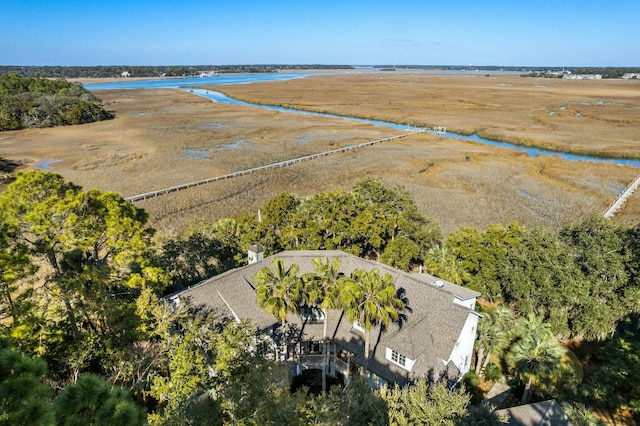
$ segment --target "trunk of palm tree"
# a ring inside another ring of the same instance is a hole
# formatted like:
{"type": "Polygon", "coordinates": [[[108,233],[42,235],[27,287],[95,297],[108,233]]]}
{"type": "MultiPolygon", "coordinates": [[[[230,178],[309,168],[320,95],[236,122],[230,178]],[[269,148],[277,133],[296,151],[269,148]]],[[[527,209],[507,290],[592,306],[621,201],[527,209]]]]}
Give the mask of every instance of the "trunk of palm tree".
{"type": "Polygon", "coordinates": [[[481,371],[484,371],[488,364],[490,360],[492,354],[490,351],[485,358],[485,359],[482,366],[481,371]]]}
{"type": "Polygon", "coordinates": [[[322,344],[322,391],[324,394],[327,390],[327,354],[326,341],[323,341],[322,344]]]}
{"type": "Polygon", "coordinates": [[[365,375],[366,376],[368,369],[369,354],[370,338],[370,330],[365,332],[365,339],[364,358],[364,362],[363,375],[365,375]]]}
{"type": "Polygon", "coordinates": [[[532,378],[529,378],[525,387],[522,398],[521,403],[521,405],[528,403],[531,391],[532,382],[532,378]]]}
{"type": "Polygon", "coordinates": [[[288,348],[286,332],[286,319],[282,319],[282,346],[284,358],[285,363],[286,362],[288,355],[288,348]]]}
{"type": "Polygon", "coordinates": [[[326,387],[327,383],[326,375],[327,375],[326,369],[327,365],[326,347],[327,335],[327,309],[323,310],[324,314],[323,333],[323,340],[322,345],[323,343],[322,362],[322,392],[325,393],[327,389],[326,387]]]}
{"type": "MultiPolygon", "coordinates": [[[[478,350],[476,355],[477,359],[476,360],[475,373],[479,375],[484,368],[485,367],[482,363],[482,362],[484,358],[484,353],[485,349],[482,345],[478,350]]],[[[487,356],[488,360],[489,356],[487,356]]]]}
{"type": "Polygon", "coordinates": [[[327,323],[328,315],[328,310],[326,309],[323,310],[324,315],[323,332],[323,340],[326,341],[328,337],[327,335],[328,327],[327,323]]]}

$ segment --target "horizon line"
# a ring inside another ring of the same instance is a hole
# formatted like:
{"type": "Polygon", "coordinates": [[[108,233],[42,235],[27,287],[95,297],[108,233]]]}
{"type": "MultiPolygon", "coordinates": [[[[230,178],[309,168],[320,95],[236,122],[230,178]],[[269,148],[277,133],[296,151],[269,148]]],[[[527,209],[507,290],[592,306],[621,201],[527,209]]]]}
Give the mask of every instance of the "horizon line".
{"type": "Polygon", "coordinates": [[[464,65],[460,64],[354,64],[356,65],[333,63],[335,64],[309,63],[232,63],[228,64],[164,64],[160,65],[106,64],[82,65],[28,65],[20,64],[0,65],[0,68],[17,67],[61,67],[65,68],[76,67],[86,68],[93,67],[241,67],[254,66],[259,67],[272,66],[288,67],[303,66],[305,67],[318,66],[325,68],[335,67],[342,68],[348,67],[352,68],[359,67],[377,68],[392,67],[446,68],[484,69],[489,68],[640,68],[640,65],[606,65],[602,66],[594,65],[476,65],[468,64],[464,65]]]}

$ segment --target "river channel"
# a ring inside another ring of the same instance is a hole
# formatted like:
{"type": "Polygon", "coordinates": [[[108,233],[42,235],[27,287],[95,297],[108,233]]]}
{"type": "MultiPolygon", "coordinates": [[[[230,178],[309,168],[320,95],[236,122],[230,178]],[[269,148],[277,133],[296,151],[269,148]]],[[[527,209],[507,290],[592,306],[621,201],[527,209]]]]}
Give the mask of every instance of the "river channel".
{"type": "MultiPolygon", "coordinates": [[[[142,89],[163,88],[170,88],[184,90],[216,102],[274,110],[282,112],[322,116],[350,120],[403,130],[419,130],[408,128],[407,124],[396,123],[323,113],[312,112],[303,110],[274,106],[249,103],[234,99],[216,91],[196,88],[197,86],[208,85],[248,84],[256,82],[281,81],[312,76],[320,73],[274,73],[272,74],[237,74],[221,75],[213,77],[148,80],[126,80],[108,83],[96,83],[83,85],[88,90],[142,89]]],[[[586,161],[618,164],[627,166],[640,167],[640,160],[604,158],[560,152],[522,146],[483,138],[476,135],[466,135],[449,132],[443,132],[440,136],[471,141],[488,145],[525,152],[532,157],[541,156],[553,156],[572,161],[586,161]]]]}

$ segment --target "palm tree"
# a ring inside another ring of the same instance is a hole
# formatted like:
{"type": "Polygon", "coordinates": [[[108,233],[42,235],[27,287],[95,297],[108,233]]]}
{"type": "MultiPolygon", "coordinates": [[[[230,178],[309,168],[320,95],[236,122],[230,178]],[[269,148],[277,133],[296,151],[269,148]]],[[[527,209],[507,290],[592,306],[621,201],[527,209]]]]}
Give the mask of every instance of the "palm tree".
{"type": "Polygon", "coordinates": [[[529,330],[518,340],[512,345],[506,356],[506,361],[510,368],[514,370],[525,384],[525,389],[523,394],[521,404],[527,403],[530,397],[532,385],[537,382],[553,376],[560,368],[562,359],[566,351],[564,347],[560,344],[550,332],[548,326],[533,315],[531,315],[521,323],[530,322],[534,326],[529,330]]]}
{"type": "Polygon", "coordinates": [[[324,313],[325,317],[323,332],[323,339],[327,340],[327,310],[340,307],[339,292],[339,284],[341,276],[339,269],[341,260],[337,257],[330,261],[327,257],[324,262],[318,258],[313,260],[315,271],[305,282],[305,301],[313,306],[320,306],[324,313]]]}
{"type": "Polygon", "coordinates": [[[282,323],[282,332],[285,333],[286,327],[286,318],[288,313],[298,313],[302,296],[302,291],[301,280],[298,275],[299,269],[298,265],[293,264],[287,269],[283,260],[275,258],[273,262],[274,266],[274,272],[266,266],[253,277],[257,283],[256,292],[256,298],[258,306],[264,309],[282,323]]]}
{"type": "Polygon", "coordinates": [[[545,338],[552,338],[554,337],[551,324],[549,322],[545,322],[543,316],[538,316],[533,313],[529,313],[526,317],[520,317],[515,321],[514,325],[511,329],[511,332],[516,336],[531,336],[536,335],[545,338]]]}
{"type": "Polygon", "coordinates": [[[512,327],[513,312],[507,306],[500,306],[492,313],[484,314],[478,326],[478,338],[475,343],[477,351],[475,372],[480,375],[486,367],[492,355],[501,356],[509,345],[511,339],[511,335],[510,331],[512,327]]]}
{"type": "Polygon", "coordinates": [[[364,367],[365,373],[368,366],[370,339],[370,331],[373,326],[379,324],[383,327],[388,327],[391,322],[399,319],[400,311],[405,307],[405,303],[398,296],[397,291],[394,285],[392,276],[387,273],[382,277],[377,269],[369,271],[358,270],[354,271],[352,279],[345,281],[341,297],[346,316],[352,322],[356,322],[365,329],[364,367]]]}
{"type": "Polygon", "coordinates": [[[574,406],[567,402],[562,402],[561,406],[564,412],[572,425],[579,426],[605,426],[605,423],[595,416],[592,411],[583,404],[581,404],[574,406]]]}
{"type": "Polygon", "coordinates": [[[319,258],[313,259],[313,264],[316,272],[304,277],[304,290],[305,302],[312,306],[320,306],[323,311],[324,316],[323,331],[322,354],[322,390],[326,392],[326,372],[327,354],[326,343],[328,339],[327,325],[328,321],[328,310],[339,307],[339,288],[338,284],[341,279],[339,269],[341,260],[337,257],[330,261],[327,257],[324,262],[319,258]]]}

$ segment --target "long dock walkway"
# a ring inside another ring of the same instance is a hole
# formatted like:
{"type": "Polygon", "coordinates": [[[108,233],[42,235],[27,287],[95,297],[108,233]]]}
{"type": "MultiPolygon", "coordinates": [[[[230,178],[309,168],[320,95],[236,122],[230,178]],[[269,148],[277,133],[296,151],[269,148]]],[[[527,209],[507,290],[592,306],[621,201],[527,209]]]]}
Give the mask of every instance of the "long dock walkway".
{"type": "Polygon", "coordinates": [[[606,218],[611,219],[617,212],[626,202],[629,197],[635,192],[640,185],[640,176],[638,176],[619,196],[604,213],[603,216],[606,218]]]}
{"type": "Polygon", "coordinates": [[[303,161],[308,161],[338,153],[342,153],[359,149],[380,143],[402,138],[427,131],[432,129],[418,129],[409,133],[380,139],[346,147],[309,155],[279,162],[227,174],[171,187],[149,192],[131,196],[124,199],[128,201],[135,202],[144,200],[177,191],[205,184],[266,170],[290,166],[303,161]]]}

